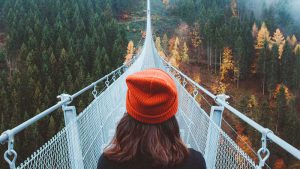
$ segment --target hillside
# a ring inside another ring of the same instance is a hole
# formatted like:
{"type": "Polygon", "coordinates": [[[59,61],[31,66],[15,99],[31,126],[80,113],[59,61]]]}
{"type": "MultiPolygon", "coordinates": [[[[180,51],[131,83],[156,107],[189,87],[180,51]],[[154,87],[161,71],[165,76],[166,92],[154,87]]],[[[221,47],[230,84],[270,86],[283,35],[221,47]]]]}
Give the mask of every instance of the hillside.
{"type": "MultiPolygon", "coordinates": [[[[299,79],[297,73],[300,65],[297,36],[298,25],[293,23],[293,17],[284,5],[277,7],[275,2],[267,5],[269,7],[262,8],[259,15],[254,14],[252,9],[246,9],[246,2],[233,0],[224,1],[220,4],[212,2],[200,1],[158,1],[153,1],[153,21],[155,36],[159,38],[156,44],[167,56],[169,61],[180,68],[184,72],[198,82],[215,93],[220,93],[224,92],[230,96],[229,103],[262,125],[269,128],[296,147],[300,147],[300,137],[296,134],[300,124],[299,79]],[[265,63],[281,67],[280,70],[273,67],[262,67],[265,63]],[[268,39],[259,39],[262,33],[267,33],[268,39]],[[273,46],[264,49],[263,43],[268,43],[273,46]],[[230,51],[229,55],[224,53],[226,48],[230,51]],[[279,23],[284,19],[285,25],[279,23]],[[271,58],[279,55],[278,59],[271,58]],[[224,62],[231,64],[225,66],[224,62]],[[188,59],[184,58],[187,54],[188,59]],[[265,60],[261,59],[266,56],[265,60]]],[[[225,112],[225,120],[231,123],[230,127],[223,121],[224,129],[230,132],[232,139],[236,140],[250,156],[258,160],[248,145],[252,146],[255,152],[260,148],[260,135],[238,120],[231,114],[225,112]]],[[[143,11],[139,10],[130,13],[130,18],[125,21],[121,21],[127,28],[128,39],[133,41],[137,49],[138,48],[144,25],[144,18],[140,15],[143,11]]],[[[291,168],[299,165],[295,159],[282,151],[279,147],[274,147],[271,143],[273,156],[268,163],[273,168],[291,168]]]]}

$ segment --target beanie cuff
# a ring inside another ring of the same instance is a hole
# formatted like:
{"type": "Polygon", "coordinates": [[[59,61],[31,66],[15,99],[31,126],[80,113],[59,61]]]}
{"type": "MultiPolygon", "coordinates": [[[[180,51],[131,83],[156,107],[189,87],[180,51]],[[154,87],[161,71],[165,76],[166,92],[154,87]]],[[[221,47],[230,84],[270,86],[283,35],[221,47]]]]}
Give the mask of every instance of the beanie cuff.
{"type": "Polygon", "coordinates": [[[129,98],[127,98],[126,105],[127,113],[133,118],[138,121],[142,123],[151,124],[156,124],[163,123],[163,122],[168,120],[176,114],[178,110],[178,98],[174,99],[175,101],[171,107],[163,114],[159,116],[146,116],[143,113],[136,110],[132,107],[130,103],[129,98]]]}

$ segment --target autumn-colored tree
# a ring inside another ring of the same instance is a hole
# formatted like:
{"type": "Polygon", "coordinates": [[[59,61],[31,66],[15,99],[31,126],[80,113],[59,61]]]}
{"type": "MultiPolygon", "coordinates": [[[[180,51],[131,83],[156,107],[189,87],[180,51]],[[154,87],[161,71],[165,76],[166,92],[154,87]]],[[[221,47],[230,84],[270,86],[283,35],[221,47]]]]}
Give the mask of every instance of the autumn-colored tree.
{"type": "Polygon", "coordinates": [[[168,49],[169,41],[167,35],[168,34],[164,34],[163,36],[162,43],[162,48],[163,48],[166,53],[168,49]]]}
{"type": "Polygon", "coordinates": [[[189,53],[188,55],[189,51],[188,47],[185,41],[183,47],[183,48],[181,56],[181,60],[186,63],[190,62],[189,61],[189,53]]]}
{"type": "Polygon", "coordinates": [[[156,48],[158,51],[158,52],[162,51],[161,42],[161,41],[160,37],[156,37],[155,44],[156,48]]]}
{"type": "Polygon", "coordinates": [[[214,94],[222,94],[226,93],[227,89],[227,88],[229,85],[222,82],[223,81],[217,80],[217,82],[213,83],[212,88],[212,92],[213,90],[214,94]]]}
{"type": "Polygon", "coordinates": [[[283,159],[281,158],[280,158],[276,160],[273,167],[275,169],[286,169],[287,167],[283,159]]]}
{"type": "Polygon", "coordinates": [[[200,27],[199,23],[195,23],[192,28],[191,31],[191,38],[192,44],[198,55],[198,51],[199,47],[201,44],[202,43],[200,35],[200,27]]]}
{"type": "Polygon", "coordinates": [[[231,0],[231,6],[232,16],[237,17],[238,15],[238,10],[237,1],[235,0],[231,0]]]}
{"type": "Polygon", "coordinates": [[[276,29],[275,33],[273,35],[271,42],[272,44],[276,44],[278,46],[278,50],[279,58],[283,57],[282,56],[285,43],[285,39],[283,35],[280,30],[281,29],[276,29]]]}
{"type": "Polygon", "coordinates": [[[258,32],[258,28],[255,22],[252,27],[252,36],[253,38],[257,38],[258,32]]]}
{"type": "Polygon", "coordinates": [[[265,23],[263,22],[261,27],[257,35],[257,39],[256,48],[259,49],[263,48],[264,47],[264,43],[266,42],[270,42],[271,37],[270,36],[270,32],[269,32],[267,27],[265,23]]]}
{"type": "Polygon", "coordinates": [[[234,72],[234,63],[233,58],[232,51],[229,47],[225,47],[223,53],[223,58],[221,66],[221,73],[220,71],[221,76],[221,80],[223,81],[227,79],[230,79],[234,72]]]}
{"type": "Polygon", "coordinates": [[[180,61],[181,59],[179,52],[179,46],[180,42],[178,37],[176,37],[175,40],[173,47],[171,51],[171,57],[175,59],[176,61],[180,61]]]}
{"type": "Polygon", "coordinates": [[[125,63],[126,63],[131,60],[133,55],[134,51],[135,50],[133,41],[129,41],[127,48],[127,55],[125,57],[125,63]]]}
{"type": "Polygon", "coordinates": [[[162,0],[163,3],[166,8],[170,7],[169,6],[169,0],[162,0]]]}
{"type": "Polygon", "coordinates": [[[289,44],[290,46],[295,47],[297,44],[297,39],[295,35],[292,35],[292,37],[288,36],[286,39],[286,40],[289,44]]]}

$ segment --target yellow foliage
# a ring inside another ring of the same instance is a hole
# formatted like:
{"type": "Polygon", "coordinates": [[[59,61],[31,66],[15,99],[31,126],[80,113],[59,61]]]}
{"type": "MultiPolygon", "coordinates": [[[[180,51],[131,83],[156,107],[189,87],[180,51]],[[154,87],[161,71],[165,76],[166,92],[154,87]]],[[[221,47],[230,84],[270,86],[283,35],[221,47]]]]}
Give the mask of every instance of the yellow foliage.
{"type": "Polygon", "coordinates": [[[232,15],[235,17],[239,16],[238,15],[238,9],[236,0],[231,0],[231,7],[232,15]]]}
{"type": "Polygon", "coordinates": [[[226,79],[228,77],[228,73],[230,72],[234,72],[234,63],[233,59],[232,50],[230,48],[226,47],[225,46],[223,53],[223,58],[221,66],[221,79],[222,81],[226,79]]]}
{"type": "Polygon", "coordinates": [[[297,39],[295,35],[291,36],[293,37],[288,36],[286,39],[287,41],[290,45],[290,46],[295,47],[297,43],[297,39]]]}
{"type": "Polygon", "coordinates": [[[162,51],[161,42],[161,41],[160,37],[156,37],[156,39],[155,44],[158,51],[162,51]]]}
{"type": "Polygon", "coordinates": [[[176,59],[176,61],[180,61],[181,60],[180,55],[178,49],[180,47],[178,47],[180,43],[179,40],[179,39],[180,38],[176,37],[173,48],[171,52],[172,56],[172,58],[176,59]]]}
{"type": "Polygon", "coordinates": [[[218,81],[212,85],[212,90],[214,93],[215,94],[222,94],[226,93],[226,92],[228,85],[227,85],[224,83],[220,81],[218,81]]]}
{"type": "Polygon", "coordinates": [[[169,6],[169,0],[162,0],[162,1],[166,8],[170,7],[169,6]]]}
{"type": "Polygon", "coordinates": [[[269,32],[267,27],[265,23],[263,21],[263,23],[257,35],[257,41],[256,48],[259,49],[263,48],[264,44],[264,42],[268,42],[269,43],[271,38],[270,37],[270,32],[269,32]]]}
{"type": "Polygon", "coordinates": [[[135,50],[133,41],[130,41],[128,44],[127,51],[127,55],[125,57],[125,63],[129,62],[131,59],[133,55],[134,51],[135,50]]]}
{"type": "Polygon", "coordinates": [[[182,57],[182,61],[187,63],[188,61],[189,63],[189,57],[188,52],[189,50],[185,41],[184,43],[182,57]]]}
{"type": "Polygon", "coordinates": [[[197,23],[195,23],[190,34],[191,34],[191,38],[192,44],[194,48],[198,48],[201,44],[202,42],[200,36],[200,25],[197,23]]]}
{"type": "Polygon", "coordinates": [[[277,44],[278,48],[279,46],[278,50],[279,58],[281,58],[283,53],[285,43],[285,39],[283,35],[280,30],[281,29],[276,29],[276,30],[272,38],[272,44],[277,44]]]}
{"type": "Polygon", "coordinates": [[[294,50],[295,54],[298,55],[300,54],[300,44],[297,44],[294,50]]]}

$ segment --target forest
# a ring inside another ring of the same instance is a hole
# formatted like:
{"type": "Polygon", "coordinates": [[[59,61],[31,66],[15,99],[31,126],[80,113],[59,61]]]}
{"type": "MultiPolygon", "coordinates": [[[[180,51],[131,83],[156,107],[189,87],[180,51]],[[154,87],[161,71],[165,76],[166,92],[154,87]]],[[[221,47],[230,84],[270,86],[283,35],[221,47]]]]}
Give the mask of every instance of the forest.
{"type": "MultiPolygon", "coordinates": [[[[292,9],[293,1],[286,0],[262,1],[232,0],[152,0],[153,20],[153,26],[156,46],[160,54],[189,75],[196,81],[208,88],[216,94],[225,93],[231,96],[229,103],[262,125],[268,128],[295,147],[300,148],[300,136],[297,131],[300,127],[300,39],[300,23],[292,9]]],[[[144,38],[146,1],[134,0],[69,0],[65,1],[57,0],[0,0],[0,132],[13,127],[32,117],[57,102],[56,96],[64,92],[71,94],[101,77],[122,64],[125,59],[131,58],[133,53],[138,51],[140,40],[144,38]]],[[[55,113],[26,130],[17,136],[15,146],[20,163],[35,150],[48,140],[64,126],[63,113],[55,113]]],[[[226,115],[226,120],[229,121],[237,134],[232,133],[232,137],[246,153],[256,161],[257,158],[248,145],[256,150],[261,146],[260,135],[251,128],[230,115],[226,115]]],[[[300,166],[299,162],[275,145],[270,142],[271,157],[267,162],[270,167],[275,169],[296,168],[300,166]]],[[[88,104],[92,97],[87,94],[74,102],[79,112],[88,104]]],[[[5,151],[6,146],[0,146],[0,155],[5,151]]],[[[1,158],[0,166],[6,166],[5,162],[1,158]]]]}
{"type": "MultiPolygon", "coordinates": [[[[125,29],[119,26],[113,11],[113,6],[117,7],[111,1],[79,0],[62,1],[58,0],[51,1],[45,0],[18,0],[14,1],[6,0],[1,0],[1,30],[4,35],[2,41],[0,55],[0,131],[14,127],[44,110],[57,102],[56,96],[65,92],[71,94],[103,76],[123,63],[123,56],[126,51],[127,40],[125,29]]],[[[63,115],[61,112],[48,117],[26,130],[16,137],[15,147],[18,154],[18,160],[22,161],[26,158],[34,151],[48,140],[64,126],[63,115]]],[[[79,113],[85,107],[91,97],[87,95],[80,99],[75,102],[79,113]]],[[[2,155],[7,146],[0,146],[0,152],[2,155]]],[[[2,157],[0,161],[0,166],[6,166],[2,157]]]]}

